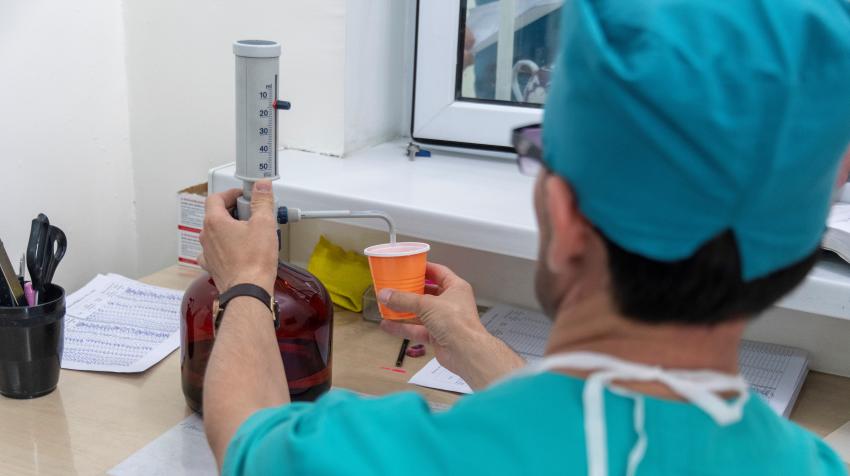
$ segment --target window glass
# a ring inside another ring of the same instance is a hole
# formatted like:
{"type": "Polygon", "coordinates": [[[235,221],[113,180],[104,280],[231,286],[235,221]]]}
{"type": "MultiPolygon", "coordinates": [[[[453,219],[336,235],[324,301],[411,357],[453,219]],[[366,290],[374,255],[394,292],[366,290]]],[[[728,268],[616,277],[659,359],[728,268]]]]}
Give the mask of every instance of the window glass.
{"type": "Polygon", "coordinates": [[[458,66],[456,85],[456,100],[516,103],[535,106],[543,105],[549,86],[552,69],[557,54],[562,0],[462,0],[461,5],[458,66]]]}

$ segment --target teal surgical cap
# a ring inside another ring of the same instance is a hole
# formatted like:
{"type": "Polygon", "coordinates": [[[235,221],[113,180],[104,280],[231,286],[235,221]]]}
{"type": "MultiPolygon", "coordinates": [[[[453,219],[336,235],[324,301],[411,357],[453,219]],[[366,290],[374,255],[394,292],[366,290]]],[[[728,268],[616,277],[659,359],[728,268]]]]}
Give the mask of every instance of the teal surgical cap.
{"type": "Polygon", "coordinates": [[[548,167],[571,184],[582,212],[609,239],[628,251],[656,260],[671,261],[687,258],[706,242],[725,231],[732,230],[740,252],[743,280],[752,280],[795,263],[814,251],[821,240],[840,157],[850,141],[850,6],[847,0],[567,0],[563,9],[561,51],[544,111],[544,159],[548,167]]]}

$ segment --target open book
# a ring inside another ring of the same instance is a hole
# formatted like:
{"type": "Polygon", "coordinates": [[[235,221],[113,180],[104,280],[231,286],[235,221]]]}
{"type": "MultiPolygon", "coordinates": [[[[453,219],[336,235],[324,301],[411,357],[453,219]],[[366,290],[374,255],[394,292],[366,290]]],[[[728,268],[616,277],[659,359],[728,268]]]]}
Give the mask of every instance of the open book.
{"type": "Polygon", "coordinates": [[[845,261],[850,263],[850,185],[845,185],[842,190],[839,200],[832,207],[827,220],[827,230],[824,235],[821,245],[822,248],[831,251],[835,253],[845,261]]]}
{"type": "Polygon", "coordinates": [[[832,207],[827,223],[827,229],[822,240],[821,247],[835,253],[845,261],[850,263],[850,203],[842,202],[838,202],[832,207]]]}

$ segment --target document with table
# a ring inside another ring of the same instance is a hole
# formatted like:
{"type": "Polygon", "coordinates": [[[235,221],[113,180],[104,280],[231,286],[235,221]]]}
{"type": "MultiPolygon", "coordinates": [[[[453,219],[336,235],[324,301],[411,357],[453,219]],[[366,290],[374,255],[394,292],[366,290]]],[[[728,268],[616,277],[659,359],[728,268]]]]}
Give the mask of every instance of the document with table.
{"type": "Polygon", "coordinates": [[[97,276],[78,291],[68,296],[65,320],[65,338],[61,365],[64,369],[129,373],[145,371],[175,350],[179,345],[180,308],[183,292],[145,284],[114,274],[97,276]]]}
{"type": "MultiPolygon", "coordinates": [[[[761,395],[776,412],[786,417],[790,414],[808,370],[808,355],[802,350],[785,346],[744,340],[740,348],[739,363],[742,374],[757,394],[761,395]]],[[[487,330],[504,341],[511,348],[529,362],[542,358],[552,321],[541,313],[499,304],[487,311],[481,319],[487,330]]],[[[432,360],[410,379],[409,383],[468,395],[472,390],[463,379],[441,366],[436,359],[432,360]]]]}
{"type": "Polygon", "coordinates": [[[795,348],[773,344],[744,340],[739,350],[739,365],[743,376],[750,384],[752,390],[763,397],[775,411],[785,417],[789,417],[808,371],[808,356],[806,352],[795,348]]]}

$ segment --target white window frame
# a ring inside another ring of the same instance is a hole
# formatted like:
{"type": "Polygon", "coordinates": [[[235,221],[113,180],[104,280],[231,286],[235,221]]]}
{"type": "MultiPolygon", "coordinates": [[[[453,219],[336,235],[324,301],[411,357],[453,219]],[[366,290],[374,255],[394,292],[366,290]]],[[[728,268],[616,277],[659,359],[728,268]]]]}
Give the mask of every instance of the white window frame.
{"type": "Polygon", "coordinates": [[[460,101],[455,99],[460,16],[460,0],[419,0],[417,7],[417,24],[414,102],[411,135],[415,141],[447,145],[454,145],[501,149],[510,146],[510,131],[518,126],[542,122],[542,109],[534,107],[515,106],[506,104],[460,101]]]}

